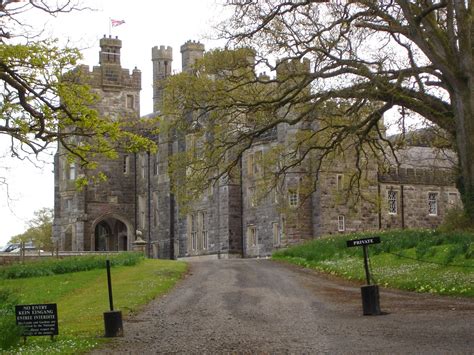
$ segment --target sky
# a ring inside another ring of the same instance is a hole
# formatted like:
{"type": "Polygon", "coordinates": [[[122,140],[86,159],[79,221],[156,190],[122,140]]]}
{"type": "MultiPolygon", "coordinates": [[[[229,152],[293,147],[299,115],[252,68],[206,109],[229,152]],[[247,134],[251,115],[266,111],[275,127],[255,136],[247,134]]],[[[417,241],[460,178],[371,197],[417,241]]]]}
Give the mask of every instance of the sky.
{"type": "MultiPolygon", "coordinates": [[[[159,0],[149,1],[139,0],[135,1],[115,0],[83,0],[82,3],[94,9],[60,15],[56,18],[43,15],[25,14],[27,21],[35,28],[45,28],[42,36],[59,38],[61,42],[80,48],[84,58],[81,64],[98,65],[99,53],[99,40],[105,35],[109,35],[110,19],[124,20],[125,24],[112,28],[111,34],[122,40],[121,61],[122,67],[132,70],[135,66],[142,71],[141,115],[152,112],[152,76],[151,47],[164,45],[173,47],[173,69],[179,71],[181,67],[180,46],[188,40],[200,40],[209,49],[218,46],[218,42],[210,40],[213,33],[213,26],[217,20],[226,16],[216,0],[177,0],[171,1],[159,0]]],[[[0,246],[6,244],[12,236],[22,233],[27,229],[26,222],[32,218],[35,211],[45,207],[54,207],[54,183],[52,159],[53,150],[38,160],[28,161],[11,158],[7,149],[8,141],[5,136],[0,135],[0,178],[6,177],[6,184],[0,184],[0,246]]]]}

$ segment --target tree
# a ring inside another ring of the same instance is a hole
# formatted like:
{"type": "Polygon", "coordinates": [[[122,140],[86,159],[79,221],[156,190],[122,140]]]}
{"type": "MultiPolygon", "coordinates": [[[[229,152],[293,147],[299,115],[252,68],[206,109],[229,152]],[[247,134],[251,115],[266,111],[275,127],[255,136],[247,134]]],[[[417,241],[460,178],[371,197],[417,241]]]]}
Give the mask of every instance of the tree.
{"type": "Polygon", "coordinates": [[[55,142],[61,143],[71,155],[70,159],[77,159],[85,168],[93,168],[97,165],[93,163],[99,154],[111,158],[117,157],[117,149],[131,147],[137,149],[150,150],[155,144],[136,133],[129,120],[114,120],[99,115],[92,107],[98,99],[80,77],[80,71],[73,69],[82,57],[78,49],[61,46],[56,39],[42,38],[41,32],[32,33],[31,27],[26,24],[23,15],[27,12],[32,16],[56,15],[67,12],[84,10],[73,0],[65,0],[51,3],[45,0],[16,1],[12,0],[0,0],[0,100],[0,133],[10,138],[11,155],[22,158],[31,154],[36,156],[47,149],[55,142]]]}
{"type": "Polygon", "coordinates": [[[227,129],[229,139],[219,140],[220,147],[235,143],[239,152],[242,144],[247,146],[280,123],[292,125],[311,124],[314,132],[303,135],[295,145],[299,158],[288,163],[292,165],[306,158],[313,151],[317,159],[323,159],[342,147],[354,152],[355,169],[360,170],[368,152],[375,149],[383,157],[396,152],[394,144],[385,138],[381,123],[385,114],[392,109],[398,109],[401,124],[409,116],[421,117],[429,125],[444,132],[449,147],[455,149],[459,157],[458,187],[461,193],[467,215],[474,219],[474,65],[473,57],[474,7],[470,1],[458,0],[393,0],[329,1],[320,0],[280,1],[266,0],[262,1],[229,1],[227,5],[233,9],[233,15],[219,27],[221,38],[227,39],[227,48],[255,48],[255,61],[240,64],[259,71],[277,72],[276,78],[248,74],[243,76],[231,66],[217,68],[216,64],[202,63],[196,69],[198,83],[185,88],[174,79],[170,82],[171,115],[188,117],[181,122],[204,121],[204,117],[220,116],[204,129],[215,132],[225,125],[236,123],[244,115],[251,119],[237,130],[227,129]],[[197,87],[207,92],[198,96],[190,92],[197,87]],[[185,114],[196,109],[199,114],[192,119],[185,114]],[[216,68],[216,73],[204,80],[201,71],[209,75],[216,68]],[[223,72],[227,76],[225,83],[221,80],[223,72]]]}
{"type": "Polygon", "coordinates": [[[53,210],[50,208],[43,208],[34,212],[34,218],[28,221],[28,229],[23,233],[16,236],[12,237],[10,241],[11,243],[28,242],[33,242],[36,248],[49,251],[53,249],[52,234],[53,210]]]}

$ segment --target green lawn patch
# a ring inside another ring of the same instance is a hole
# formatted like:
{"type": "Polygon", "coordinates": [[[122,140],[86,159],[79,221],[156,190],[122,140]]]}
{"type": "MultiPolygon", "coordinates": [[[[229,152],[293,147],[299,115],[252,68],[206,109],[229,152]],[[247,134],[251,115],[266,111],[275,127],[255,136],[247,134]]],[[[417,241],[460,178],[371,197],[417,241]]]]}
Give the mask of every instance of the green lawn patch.
{"type": "Polygon", "coordinates": [[[112,267],[121,265],[128,266],[135,265],[144,259],[143,254],[134,252],[125,252],[123,253],[107,255],[108,256],[100,255],[80,256],[63,258],[47,257],[43,259],[9,265],[0,267],[0,279],[12,279],[45,276],[97,269],[105,268],[105,258],[109,259],[112,267]]]}
{"type": "MultiPolygon", "coordinates": [[[[21,304],[48,303],[57,303],[59,322],[59,335],[53,343],[48,337],[34,337],[28,338],[27,343],[10,349],[11,353],[34,354],[67,354],[84,352],[107,340],[103,338],[104,329],[102,313],[109,310],[106,272],[103,268],[86,271],[57,275],[28,278],[2,280],[0,284],[0,294],[8,292],[21,304]]],[[[113,287],[114,305],[115,310],[121,310],[124,317],[137,311],[154,298],[167,292],[182,276],[187,268],[186,263],[166,260],[147,259],[133,266],[116,266],[111,270],[113,287]]]]}
{"type": "Polygon", "coordinates": [[[362,247],[346,248],[346,240],[363,238],[377,235],[381,237],[381,244],[369,245],[371,271],[374,281],[378,284],[383,286],[421,292],[468,297],[474,297],[474,233],[445,233],[427,230],[405,230],[374,233],[355,234],[332,237],[324,237],[304,244],[279,251],[273,254],[273,259],[285,261],[343,277],[349,279],[365,281],[362,247]]]}

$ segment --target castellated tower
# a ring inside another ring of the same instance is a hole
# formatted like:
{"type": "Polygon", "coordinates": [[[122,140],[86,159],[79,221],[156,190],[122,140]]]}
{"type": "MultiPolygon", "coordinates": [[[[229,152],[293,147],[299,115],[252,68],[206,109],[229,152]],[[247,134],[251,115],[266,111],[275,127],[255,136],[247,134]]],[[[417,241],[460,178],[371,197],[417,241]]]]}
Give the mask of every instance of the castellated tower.
{"type": "Polygon", "coordinates": [[[193,66],[198,59],[202,58],[204,53],[205,49],[204,45],[199,42],[195,41],[188,41],[181,46],[182,62],[182,70],[183,72],[187,71],[188,72],[192,71],[193,66]]]}
{"type": "MultiPolygon", "coordinates": [[[[81,168],[77,163],[69,161],[66,149],[59,144],[55,159],[55,214],[53,232],[53,237],[58,248],[65,251],[109,251],[129,250],[135,238],[136,222],[135,208],[136,204],[135,187],[135,172],[136,168],[135,155],[120,151],[117,159],[100,159],[98,163],[99,169],[91,174],[104,173],[107,177],[107,181],[96,184],[91,184],[82,190],[76,189],[75,180],[82,175],[88,176],[89,172],[81,168]]],[[[128,120],[136,120],[141,116],[139,111],[141,83],[141,72],[136,68],[130,73],[128,69],[121,68],[120,51],[122,44],[119,38],[104,37],[100,41],[99,66],[94,66],[91,72],[87,65],[78,66],[75,70],[82,82],[90,86],[92,92],[96,93],[99,99],[94,105],[100,116],[119,121],[128,120]]]]}
{"type": "Polygon", "coordinates": [[[160,47],[156,46],[152,48],[153,77],[153,110],[158,111],[162,101],[163,95],[163,89],[164,81],[167,77],[171,75],[173,55],[172,54],[172,47],[168,46],[166,47],[162,45],[160,47]]]}

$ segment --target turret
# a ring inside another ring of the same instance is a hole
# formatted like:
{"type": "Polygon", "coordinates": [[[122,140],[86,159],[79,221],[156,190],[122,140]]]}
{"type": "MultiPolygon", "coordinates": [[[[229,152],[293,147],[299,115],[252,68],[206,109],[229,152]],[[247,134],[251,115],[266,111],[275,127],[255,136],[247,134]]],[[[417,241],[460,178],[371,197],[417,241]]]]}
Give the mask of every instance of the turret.
{"type": "Polygon", "coordinates": [[[181,46],[182,62],[182,70],[183,72],[187,71],[188,72],[192,70],[193,66],[198,59],[202,58],[205,50],[205,48],[203,44],[199,42],[195,41],[188,41],[181,46]]]}
{"type": "Polygon", "coordinates": [[[168,46],[166,47],[162,45],[159,47],[156,46],[152,48],[153,78],[153,103],[154,111],[158,111],[160,106],[162,102],[164,81],[171,74],[172,68],[172,62],[173,58],[172,51],[172,47],[168,46]]]}
{"type": "Polygon", "coordinates": [[[100,47],[101,49],[99,55],[99,64],[102,65],[111,64],[115,64],[120,66],[120,51],[122,44],[121,40],[117,38],[113,38],[109,35],[108,39],[105,35],[100,41],[100,47]]]}

